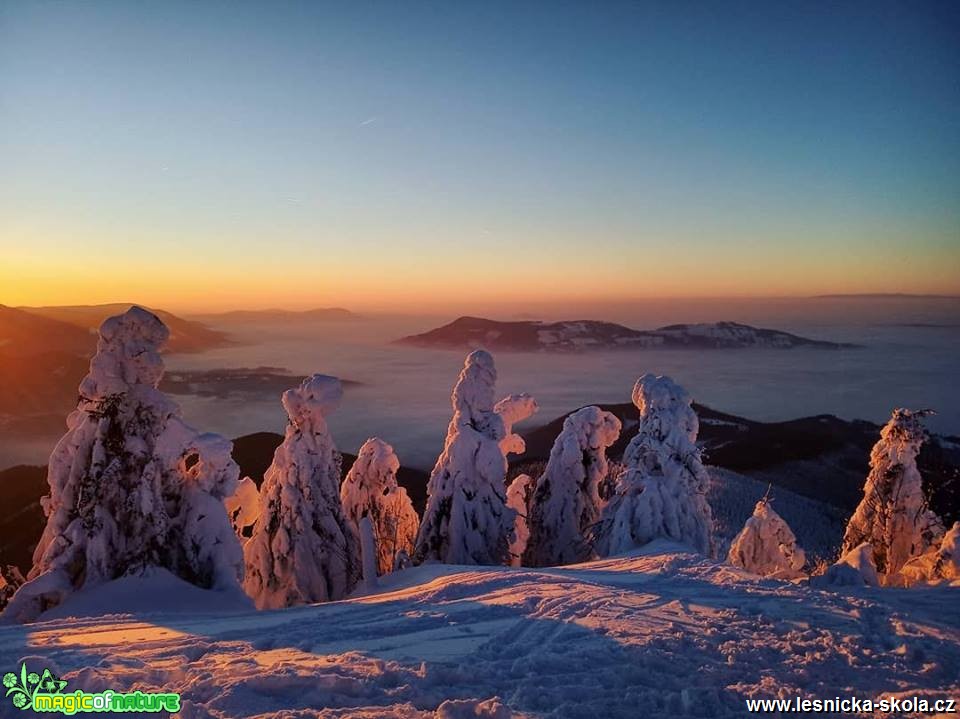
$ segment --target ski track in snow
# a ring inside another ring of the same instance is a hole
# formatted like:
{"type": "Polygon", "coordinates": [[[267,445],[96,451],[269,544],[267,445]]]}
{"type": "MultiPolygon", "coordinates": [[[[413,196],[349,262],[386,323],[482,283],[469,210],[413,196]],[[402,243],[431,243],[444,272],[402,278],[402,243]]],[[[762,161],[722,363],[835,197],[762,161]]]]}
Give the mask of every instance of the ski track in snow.
{"type": "MultiPolygon", "coordinates": [[[[337,602],[276,611],[212,614],[181,607],[176,611],[64,619],[0,628],[0,666],[6,672],[21,664],[49,666],[69,681],[68,690],[176,690],[183,695],[182,717],[458,717],[491,716],[572,717],[744,716],[746,697],[919,695],[931,698],[960,698],[960,591],[956,587],[868,590],[838,594],[780,581],[762,579],[659,541],[639,552],[571,567],[544,569],[426,565],[383,579],[380,593],[337,602]]],[[[169,595],[158,600],[159,607],[177,600],[169,595]]]]}

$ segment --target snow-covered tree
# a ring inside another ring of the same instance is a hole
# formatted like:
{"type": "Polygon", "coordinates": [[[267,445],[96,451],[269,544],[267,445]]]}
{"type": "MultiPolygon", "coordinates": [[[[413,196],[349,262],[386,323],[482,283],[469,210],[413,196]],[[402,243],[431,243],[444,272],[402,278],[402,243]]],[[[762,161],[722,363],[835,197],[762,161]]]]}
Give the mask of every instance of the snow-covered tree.
{"type": "Polygon", "coordinates": [[[258,488],[252,478],[244,477],[239,483],[234,494],[223,501],[235,532],[242,543],[252,534],[252,530],[258,518],[260,497],[258,488]]]}
{"type": "Polygon", "coordinates": [[[78,589],[159,566],[200,587],[228,590],[238,589],[243,570],[242,554],[222,501],[235,492],[239,471],[231,456],[232,443],[214,434],[199,434],[180,419],[178,406],[156,389],[164,371],[159,349],[170,336],[167,327],[153,314],[135,306],[123,314],[106,319],[100,328],[97,350],[79,390],[78,407],[67,419],[68,430],[53,451],[48,468],[50,495],[41,501],[48,521],[34,555],[28,579],[9,604],[4,617],[28,622],[78,589]]]}
{"type": "Polygon", "coordinates": [[[509,563],[515,512],[505,504],[505,479],[507,463],[499,443],[505,438],[503,419],[494,409],[496,374],[493,357],[484,350],[476,350],[468,356],[452,394],[453,417],[449,425],[444,448],[431,474],[428,484],[428,500],[416,543],[415,560],[419,562],[431,560],[454,564],[500,565],[509,563]]]}
{"type": "Polygon", "coordinates": [[[298,388],[285,391],[281,401],[289,417],[284,439],[265,474],[260,496],[259,518],[253,536],[244,546],[246,573],[244,588],[259,608],[277,608],[300,604],[342,599],[351,591],[359,579],[360,567],[357,540],[342,510],[339,491],[341,459],[329,433],[325,417],[339,405],[342,395],[341,382],[336,378],[317,374],[305,379],[298,388]]]}
{"type": "Polygon", "coordinates": [[[960,579],[960,522],[955,522],[950,530],[944,535],[937,553],[930,576],[933,579],[942,579],[953,580],[960,579]]]}
{"type": "Polygon", "coordinates": [[[906,586],[910,586],[922,582],[934,582],[955,580],[960,579],[960,522],[955,522],[951,529],[945,534],[939,545],[932,546],[926,553],[907,562],[900,571],[900,578],[896,583],[906,586]]]}
{"type": "Polygon", "coordinates": [[[25,583],[25,579],[19,569],[14,565],[0,566],[0,612],[5,607],[18,589],[25,583]]]}
{"type": "Polygon", "coordinates": [[[536,483],[530,475],[520,473],[510,484],[507,489],[506,500],[506,505],[516,513],[514,523],[514,539],[510,544],[511,566],[521,566],[523,555],[526,549],[529,538],[529,529],[527,519],[529,505],[536,483]]]}
{"type": "Polygon", "coordinates": [[[525,443],[522,437],[512,431],[514,425],[534,415],[539,409],[537,402],[532,396],[526,393],[508,395],[495,404],[494,410],[502,419],[504,426],[504,438],[500,440],[500,446],[505,456],[509,454],[522,454],[525,450],[525,443]]]}
{"type": "Polygon", "coordinates": [[[594,549],[602,556],[623,552],[661,537],[687,544],[703,554],[712,555],[714,550],[712,513],[706,497],[709,481],[696,442],[699,425],[689,394],[669,377],[646,374],[637,380],[631,397],[641,413],[638,432],[624,453],[624,472],[617,478],[615,494],[604,507],[594,549]]]}
{"type": "Polygon", "coordinates": [[[529,537],[523,559],[526,566],[552,566],[580,562],[589,559],[592,553],[590,536],[599,518],[601,505],[598,489],[608,470],[606,449],[619,438],[621,424],[617,416],[591,405],[568,415],[552,448],[544,474],[538,480],[532,498],[528,517],[529,537]]]}
{"type": "Polygon", "coordinates": [[[881,429],[881,438],[873,447],[870,459],[870,471],[864,487],[864,496],[847,525],[843,542],[844,553],[866,542],[872,546],[874,562],[879,574],[893,578],[909,560],[920,556],[939,543],[943,533],[942,522],[928,507],[922,491],[922,480],[917,467],[916,458],[927,435],[921,419],[930,412],[895,409],[888,423],[881,429]]]}
{"type": "Polygon", "coordinates": [[[774,510],[770,499],[765,497],[756,504],[752,517],[748,518],[743,528],[733,540],[728,555],[728,562],[755,574],[785,579],[797,578],[803,576],[802,569],[806,561],[804,551],[797,546],[796,538],[788,525],[774,510]]]}
{"type": "Polygon", "coordinates": [[[408,554],[412,552],[419,524],[419,518],[405,489],[397,484],[397,475],[400,463],[392,447],[379,438],[370,438],[363,444],[354,463],[340,488],[340,494],[345,515],[355,532],[359,532],[361,518],[370,517],[375,545],[377,573],[381,575],[392,571],[397,553],[401,551],[408,554]]]}

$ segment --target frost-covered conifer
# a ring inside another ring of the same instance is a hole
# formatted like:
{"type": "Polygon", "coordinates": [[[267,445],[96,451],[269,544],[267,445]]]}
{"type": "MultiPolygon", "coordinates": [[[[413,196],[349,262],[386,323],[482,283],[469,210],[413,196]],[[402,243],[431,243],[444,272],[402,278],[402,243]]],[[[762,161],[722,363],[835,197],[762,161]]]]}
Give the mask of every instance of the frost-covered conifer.
{"type": "Polygon", "coordinates": [[[527,519],[529,505],[536,483],[530,475],[520,473],[510,484],[507,489],[506,500],[506,505],[516,513],[514,524],[514,539],[510,546],[511,566],[521,566],[523,555],[526,549],[529,537],[529,529],[527,519]]]}
{"type": "Polygon", "coordinates": [[[870,471],[864,487],[864,496],[847,525],[843,543],[844,553],[866,542],[872,546],[874,561],[879,574],[893,578],[909,560],[920,556],[939,543],[943,533],[943,527],[938,517],[928,509],[922,490],[922,481],[915,460],[927,435],[921,420],[930,412],[896,409],[881,431],[881,438],[873,447],[870,459],[870,471]]]}
{"type": "Polygon", "coordinates": [[[419,524],[419,518],[405,489],[398,485],[396,476],[400,463],[392,447],[377,437],[367,440],[359,450],[357,458],[341,486],[340,493],[345,515],[355,532],[359,532],[362,517],[370,517],[375,545],[377,573],[381,575],[392,571],[397,553],[401,551],[408,554],[412,552],[419,524]]]}
{"type": "Polygon", "coordinates": [[[284,440],[276,451],[261,488],[259,518],[253,536],[244,546],[246,569],[244,588],[260,609],[341,599],[351,591],[359,579],[360,567],[357,540],[343,513],[339,491],[341,457],[329,434],[325,417],[339,405],[342,395],[341,382],[334,377],[314,375],[305,379],[299,388],[287,390],[281,399],[289,418],[284,440]]]}
{"type": "Polygon", "coordinates": [[[553,447],[544,473],[537,482],[530,505],[528,520],[529,538],[524,556],[525,566],[550,566],[574,563],[589,559],[592,553],[590,536],[599,518],[601,505],[598,489],[608,470],[606,449],[619,438],[621,423],[616,416],[592,405],[578,410],[567,417],[553,447]]]}
{"type": "Polygon", "coordinates": [[[82,587],[89,587],[152,567],[162,567],[198,586],[225,590],[238,589],[243,569],[242,554],[222,501],[236,489],[239,471],[231,456],[231,443],[215,434],[199,434],[180,419],[178,406],[156,389],[164,370],[159,350],[170,334],[160,318],[135,306],[124,314],[106,319],[100,328],[97,352],[80,387],[78,407],[67,419],[68,430],[52,453],[48,468],[50,495],[41,501],[48,521],[36,550],[28,579],[14,597],[3,616],[19,621],[29,621],[82,587]]]}
{"type": "Polygon", "coordinates": [[[235,493],[223,501],[235,532],[242,543],[252,534],[252,530],[258,518],[259,508],[259,490],[251,477],[244,477],[238,484],[235,493]]]}
{"type": "Polygon", "coordinates": [[[415,559],[419,562],[432,560],[453,564],[501,565],[509,563],[515,512],[505,504],[505,479],[507,464],[499,443],[505,438],[503,419],[493,408],[496,377],[494,359],[486,351],[478,350],[468,355],[452,395],[453,417],[449,425],[444,448],[429,478],[427,505],[416,543],[415,559]]]}
{"type": "Polygon", "coordinates": [[[697,447],[698,419],[692,408],[690,395],[670,378],[646,374],[636,382],[631,399],[641,412],[638,433],[630,443],[624,455],[624,472],[617,478],[615,494],[604,508],[594,548],[602,556],[620,553],[662,537],[687,544],[703,554],[712,555],[714,550],[712,514],[706,496],[709,480],[697,447]]]}
{"type": "Polygon", "coordinates": [[[939,545],[932,546],[926,553],[907,562],[900,571],[900,577],[894,583],[900,585],[909,586],[922,582],[935,582],[955,580],[960,579],[960,522],[955,522],[951,529],[947,531],[939,545]]]}
{"type": "Polygon", "coordinates": [[[504,438],[499,442],[504,455],[511,454],[522,454],[525,450],[525,443],[522,437],[512,431],[513,425],[518,423],[534,415],[539,409],[537,402],[533,397],[526,393],[508,395],[495,404],[494,410],[502,419],[504,426],[504,438]]]}
{"type": "Polygon", "coordinates": [[[788,525],[774,510],[769,499],[765,497],[756,504],[752,517],[748,518],[743,528],[733,540],[728,555],[728,562],[755,574],[785,579],[797,578],[803,575],[801,570],[806,562],[804,551],[797,546],[796,538],[788,525]]]}

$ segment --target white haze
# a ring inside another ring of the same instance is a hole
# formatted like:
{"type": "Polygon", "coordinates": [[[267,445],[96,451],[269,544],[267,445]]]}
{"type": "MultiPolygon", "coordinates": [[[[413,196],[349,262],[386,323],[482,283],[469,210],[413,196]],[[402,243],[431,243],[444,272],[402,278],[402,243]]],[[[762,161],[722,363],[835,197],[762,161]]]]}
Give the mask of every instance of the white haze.
{"type": "MultiPolygon", "coordinates": [[[[540,413],[517,428],[521,431],[589,403],[629,403],[631,386],[645,372],[671,375],[700,403],[758,420],[782,420],[823,413],[884,423],[893,407],[931,407],[939,413],[927,423],[934,432],[960,435],[960,372],[960,300],[878,299],[810,300],[683,300],[569,308],[564,311],[525,310],[523,318],[564,319],[608,319],[641,329],[677,322],[730,320],[794,332],[811,338],[856,343],[864,347],[838,351],[807,349],[686,351],[646,350],[574,354],[537,354],[497,353],[498,397],[517,392],[532,393],[540,405],[540,413]]],[[[403,464],[429,469],[441,449],[451,413],[450,394],[466,352],[418,349],[390,344],[397,337],[426,330],[456,318],[451,314],[428,317],[370,315],[353,322],[290,321],[215,325],[239,339],[238,345],[200,354],[166,356],[168,371],[269,365],[304,374],[319,372],[363,383],[346,387],[342,406],[328,418],[333,437],[341,451],[355,452],[368,437],[379,436],[394,446],[403,464]]],[[[283,432],[285,416],[278,397],[222,399],[178,395],[185,419],[200,429],[232,437],[259,431],[283,432]]],[[[43,462],[53,442],[40,440],[13,452],[16,461],[43,462]]],[[[516,309],[485,316],[506,320],[522,318],[516,309]]],[[[1,468],[15,461],[0,461],[1,468]]]]}

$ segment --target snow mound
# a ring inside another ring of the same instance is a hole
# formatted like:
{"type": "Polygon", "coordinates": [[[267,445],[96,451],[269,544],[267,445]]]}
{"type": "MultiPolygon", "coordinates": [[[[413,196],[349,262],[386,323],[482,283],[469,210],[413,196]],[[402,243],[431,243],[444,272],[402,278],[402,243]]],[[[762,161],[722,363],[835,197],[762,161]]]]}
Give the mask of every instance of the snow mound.
{"type": "Polygon", "coordinates": [[[98,617],[105,615],[134,615],[138,616],[200,614],[217,615],[251,611],[254,603],[239,589],[218,591],[203,589],[182,580],[163,568],[149,568],[139,575],[129,575],[73,594],[66,601],[41,615],[38,621],[69,618],[98,617]]]}
{"type": "Polygon", "coordinates": [[[810,579],[812,585],[822,587],[876,587],[880,584],[873,558],[874,551],[870,544],[864,543],[848,551],[834,564],[829,567],[824,575],[810,579]]]}

